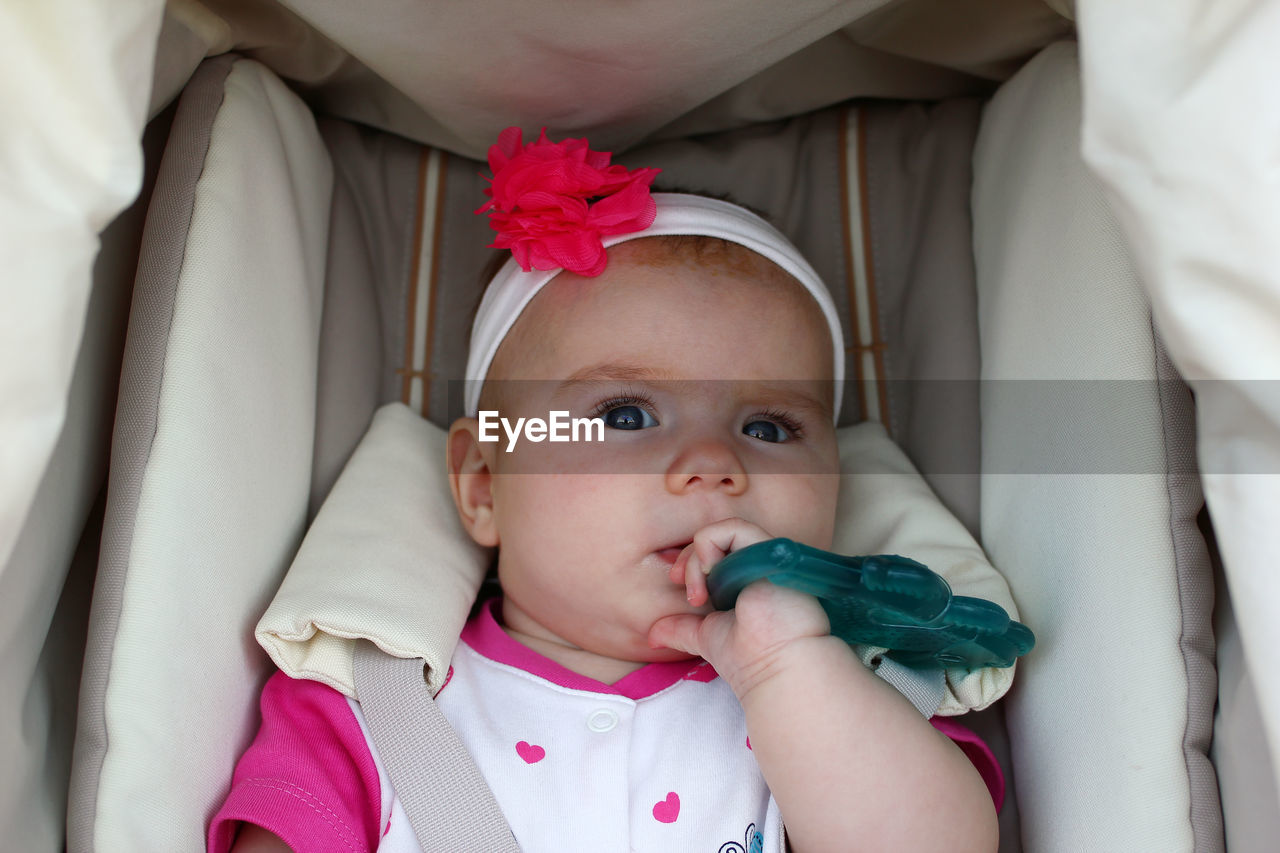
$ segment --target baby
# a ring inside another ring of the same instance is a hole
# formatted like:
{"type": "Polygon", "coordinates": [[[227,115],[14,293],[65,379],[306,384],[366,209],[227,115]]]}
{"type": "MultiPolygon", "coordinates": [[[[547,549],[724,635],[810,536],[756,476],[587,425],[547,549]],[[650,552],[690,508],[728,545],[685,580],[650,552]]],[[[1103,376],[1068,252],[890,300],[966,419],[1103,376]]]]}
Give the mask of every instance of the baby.
{"type": "MultiPolygon", "coordinates": [[[[992,796],[968,755],[987,756],[959,726],[931,724],[829,632],[826,615],[813,597],[761,581],[745,589],[732,611],[712,612],[707,602],[706,572],[726,553],[780,535],[826,549],[832,544],[839,470],[834,426],[844,355],[838,317],[817,275],[779,232],[738,206],[697,196],[649,193],[652,170],[626,171],[580,142],[522,144],[517,131],[507,131],[492,154],[494,226],[514,256],[491,282],[473,328],[466,416],[449,433],[449,477],[462,523],[475,542],[496,548],[501,593],[467,623],[437,704],[471,752],[523,850],[793,851],[994,850],[998,840],[992,796]],[[603,422],[603,441],[489,441],[476,414],[495,411],[512,423],[560,411],[603,422]],[[562,213],[516,221],[539,191],[539,212],[558,206],[562,213]]],[[[210,832],[211,849],[260,850],[420,850],[393,795],[379,788],[377,764],[354,705],[320,684],[274,676],[263,693],[264,728],[244,759],[266,769],[238,780],[210,832]],[[302,812],[314,827],[302,832],[282,812],[302,812]],[[331,841],[309,840],[328,826],[331,841]]]]}

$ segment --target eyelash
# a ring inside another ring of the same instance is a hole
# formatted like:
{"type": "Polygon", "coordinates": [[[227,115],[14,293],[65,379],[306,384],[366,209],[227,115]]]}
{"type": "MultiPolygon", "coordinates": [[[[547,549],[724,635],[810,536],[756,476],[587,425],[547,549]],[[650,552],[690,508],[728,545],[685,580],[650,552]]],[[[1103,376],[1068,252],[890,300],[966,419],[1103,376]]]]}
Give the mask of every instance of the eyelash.
{"type": "Polygon", "coordinates": [[[788,433],[791,440],[797,440],[804,437],[804,427],[799,421],[787,412],[775,409],[767,409],[751,417],[747,422],[753,419],[771,420],[781,425],[788,433]]]}
{"type": "MultiPolygon", "coordinates": [[[[644,408],[653,415],[656,408],[652,398],[640,391],[624,388],[621,393],[599,402],[592,410],[588,417],[601,418],[612,409],[624,406],[636,406],[644,408]]],[[[803,424],[789,413],[781,410],[770,408],[749,416],[746,423],[759,419],[774,421],[785,429],[791,440],[803,439],[805,433],[803,424]]]]}
{"type": "Polygon", "coordinates": [[[622,393],[604,400],[597,404],[589,414],[590,418],[601,418],[612,409],[624,406],[637,406],[646,409],[650,414],[654,413],[656,407],[652,398],[642,392],[634,391],[625,387],[622,393]]]}

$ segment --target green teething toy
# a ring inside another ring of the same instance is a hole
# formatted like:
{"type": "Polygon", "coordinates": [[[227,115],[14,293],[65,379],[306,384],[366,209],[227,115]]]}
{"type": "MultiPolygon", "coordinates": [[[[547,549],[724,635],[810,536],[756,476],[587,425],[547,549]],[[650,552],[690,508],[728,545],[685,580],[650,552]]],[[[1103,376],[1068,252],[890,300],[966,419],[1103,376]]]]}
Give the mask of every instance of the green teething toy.
{"type": "Polygon", "coordinates": [[[1002,607],[984,599],[953,595],[947,581],[920,563],[898,555],[840,556],[780,537],[748,546],[730,554],[713,567],[707,579],[711,601],[718,610],[731,609],[740,591],[760,578],[816,596],[831,620],[831,633],[851,644],[887,647],[886,657],[915,669],[1007,667],[1033,647],[1035,640],[1030,628],[1010,618],[1002,607]]]}

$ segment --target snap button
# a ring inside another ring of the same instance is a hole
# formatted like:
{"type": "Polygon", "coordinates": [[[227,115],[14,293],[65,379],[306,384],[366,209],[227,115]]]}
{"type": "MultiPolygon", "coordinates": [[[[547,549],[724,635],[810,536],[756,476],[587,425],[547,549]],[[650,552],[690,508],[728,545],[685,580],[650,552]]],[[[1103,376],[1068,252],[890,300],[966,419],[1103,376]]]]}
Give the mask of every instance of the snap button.
{"type": "Polygon", "coordinates": [[[604,733],[613,729],[617,724],[619,719],[617,713],[609,709],[602,709],[594,711],[590,714],[587,720],[587,728],[591,731],[597,733],[604,733]]]}

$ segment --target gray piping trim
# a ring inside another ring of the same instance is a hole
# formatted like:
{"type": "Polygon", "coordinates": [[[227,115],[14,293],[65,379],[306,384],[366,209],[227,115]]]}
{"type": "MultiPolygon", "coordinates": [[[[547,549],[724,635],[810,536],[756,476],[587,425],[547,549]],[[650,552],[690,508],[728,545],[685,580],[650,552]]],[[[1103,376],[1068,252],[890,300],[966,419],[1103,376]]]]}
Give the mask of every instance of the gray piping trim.
{"type": "Polygon", "coordinates": [[[224,82],[238,56],[225,55],[201,64],[181,97],[159,169],[156,187],[147,215],[127,335],[108,480],[108,499],[82,679],[68,808],[68,853],[92,853],[95,849],[95,830],[101,774],[109,745],[105,704],[128,570],[136,512],[157,425],[159,400],[179,278],[183,267],[197,184],[203,171],[215,119],[224,99],[224,82]]]}
{"type": "Polygon", "coordinates": [[[1195,454],[1194,402],[1153,326],[1157,393],[1163,430],[1170,527],[1182,620],[1179,645],[1186,668],[1187,690],[1187,723],[1182,745],[1187,768],[1190,798],[1189,818],[1195,853],[1223,853],[1225,846],[1224,824],[1216,772],[1209,755],[1218,685],[1212,619],[1214,597],[1213,576],[1207,546],[1197,526],[1197,516],[1205,501],[1198,473],[1186,471],[1188,459],[1194,466],[1195,454]]]}

